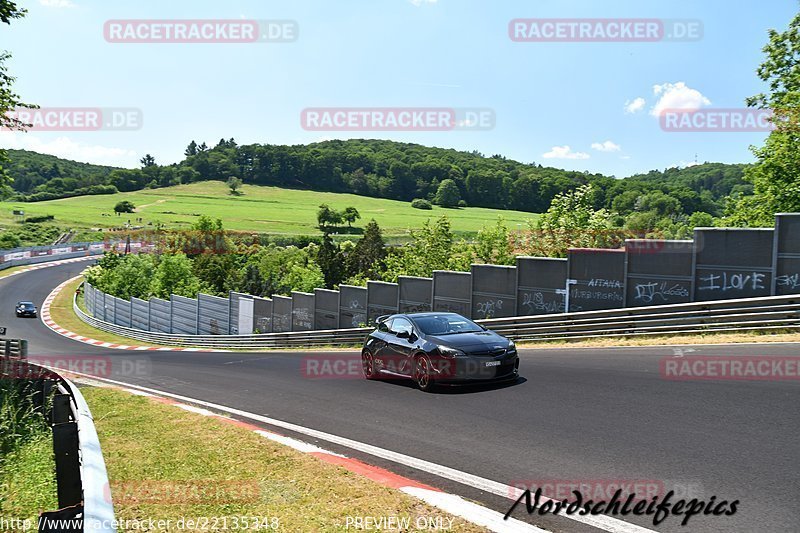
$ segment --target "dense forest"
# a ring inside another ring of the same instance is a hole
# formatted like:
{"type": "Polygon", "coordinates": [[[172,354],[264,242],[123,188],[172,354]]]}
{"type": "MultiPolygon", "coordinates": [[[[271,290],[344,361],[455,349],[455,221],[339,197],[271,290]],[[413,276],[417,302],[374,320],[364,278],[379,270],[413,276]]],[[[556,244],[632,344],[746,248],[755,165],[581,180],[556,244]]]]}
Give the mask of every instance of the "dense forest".
{"type": "Polygon", "coordinates": [[[440,189],[447,189],[449,198],[457,191],[457,199],[470,206],[512,209],[531,212],[545,212],[556,194],[587,184],[592,184],[593,203],[596,208],[607,208],[623,216],[655,206],[661,215],[687,215],[700,211],[719,217],[723,212],[725,197],[737,193],[749,194],[753,188],[742,179],[745,165],[709,163],[681,169],[673,168],[623,179],[584,172],[570,171],[519,162],[497,155],[487,157],[482,154],[382,140],[336,140],[306,145],[239,145],[233,140],[221,139],[214,148],[192,141],[186,149],[184,161],[161,167],[150,155],[143,157],[141,169],[123,169],[78,163],[27,151],[9,151],[11,162],[8,168],[18,200],[36,201],[67,196],[123,192],[209,180],[227,181],[231,177],[239,178],[246,184],[268,185],[357,194],[408,201],[419,198],[436,202],[441,199],[440,189]]]}
{"type": "Polygon", "coordinates": [[[6,150],[10,161],[4,168],[13,179],[12,188],[20,197],[24,197],[32,201],[89,194],[112,194],[118,191],[110,183],[110,174],[118,168],[77,162],[50,155],[23,150],[6,150]]]}

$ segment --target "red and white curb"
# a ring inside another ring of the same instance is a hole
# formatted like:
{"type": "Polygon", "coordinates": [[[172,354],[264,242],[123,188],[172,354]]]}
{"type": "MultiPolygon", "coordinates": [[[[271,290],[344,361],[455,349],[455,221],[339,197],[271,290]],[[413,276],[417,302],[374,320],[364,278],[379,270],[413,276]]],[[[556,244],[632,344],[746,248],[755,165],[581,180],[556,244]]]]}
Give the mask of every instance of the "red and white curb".
{"type": "Polygon", "coordinates": [[[124,391],[183,409],[187,411],[219,420],[253,432],[272,441],[285,445],[299,452],[311,455],[324,462],[339,466],[353,473],[367,478],[383,486],[401,491],[449,514],[460,518],[494,532],[527,533],[548,533],[547,531],[524,522],[511,518],[504,520],[503,514],[478,504],[469,501],[455,494],[445,492],[436,488],[347,456],[330,451],[300,440],[269,431],[249,423],[222,415],[198,406],[180,402],[168,397],[136,388],[128,388],[125,384],[83,374],[59,370],[60,373],[65,374],[72,380],[90,385],[106,387],[124,391]]]}
{"type": "Polygon", "coordinates": [[[2,275],[2,271],[0,271],[0,280],[8,278],[31,271],[73,263],[99,258],[99,256],[87,256],[85,257],[81,257],[55,261],[42,263],[30,266],[20,270],[10,273],[6,275],[2,275]]]}
{"type": "Polygon", "coordinates": [[[52,318],[50,312],[50,308],[53,301],[63,289],[67,285],[83,276],[79,275],[65,281],[52,290],[43,303],[40,312],[41,320],[49,329],[62,336],[82,343],[104,348],[120,350],[145,351],[163,351],[170,352],[174,351],[193,352],[223,352],[226,350],[206,350],[201,348],[187,347],[164,347],[132,345],[127,345],[98,340],[83,336],[66,329],[57,324],[52,318]]]}

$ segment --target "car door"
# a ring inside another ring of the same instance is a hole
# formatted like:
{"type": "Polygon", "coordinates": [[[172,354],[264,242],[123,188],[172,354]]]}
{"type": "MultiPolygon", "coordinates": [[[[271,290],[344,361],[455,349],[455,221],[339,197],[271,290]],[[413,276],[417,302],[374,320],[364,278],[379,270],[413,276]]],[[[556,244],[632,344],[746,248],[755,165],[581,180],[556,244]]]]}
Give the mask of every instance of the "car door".
{"type": "Polygon", "coordinates": [[[396,373],[411,375],[412,371],[411,356],[414,349],[413,339],[416,338],[412,324],[408,319],[401,317],[397,317],[392,322],[390,328],[390,332],[387,336],[386,356],[384,358],[386,369],[396,373]]]}
{"type": "Polygon", "coordinates": [[[376,330],[372,336],[372,342],[371,351],[376,363],[380,369],[383,365],[383,360],[387,353],[388,339],[393,336],[390,330],[392,319],[388,319],[378,324],[376,330]]]}

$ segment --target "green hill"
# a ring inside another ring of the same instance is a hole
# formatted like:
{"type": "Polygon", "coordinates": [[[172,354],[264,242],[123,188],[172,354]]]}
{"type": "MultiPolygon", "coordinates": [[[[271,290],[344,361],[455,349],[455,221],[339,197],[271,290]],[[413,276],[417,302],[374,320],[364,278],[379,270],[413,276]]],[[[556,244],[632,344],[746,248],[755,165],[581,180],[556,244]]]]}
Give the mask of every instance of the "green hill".
{"type": "Polygon", "coordinates": [[[501,214],[512,229],[537,215],[529,213],[481,208],[446,209],[435,206],[432,211],[412,208],[409,202],[371,198],[350,194],[307,191],[274,187],[245,185],[240,196],[231,195],[223,182],[207,181],[184,185],[109,195],[87,196],[29,203],[0,202],[0,226],[8,228],[15,224],[12,213],[13,209],[24,209],[27,216],[51,215],[55,217],[54,223],[61,227],[82,230],[121,227],[130,219],[132,224],[149,228],[159,223],[171,229],[186,229],[202,215],[223,219],[226,229],[290,235],[318,235],[316,215],[319,204],[326,203],[339,210],[352,206],[357,208],[362,218],[354,225],[361,226],[374,217],[388,237],[407,235],[410,228],[419,228],[426,219],[447,214],[456,233],[467,234],[477,232],[483,226],[494,222],[501,214]],[[117,216],[113,211],[114,205],[121,200],[130,200],[136,207],[136,213],[117,216]]]}

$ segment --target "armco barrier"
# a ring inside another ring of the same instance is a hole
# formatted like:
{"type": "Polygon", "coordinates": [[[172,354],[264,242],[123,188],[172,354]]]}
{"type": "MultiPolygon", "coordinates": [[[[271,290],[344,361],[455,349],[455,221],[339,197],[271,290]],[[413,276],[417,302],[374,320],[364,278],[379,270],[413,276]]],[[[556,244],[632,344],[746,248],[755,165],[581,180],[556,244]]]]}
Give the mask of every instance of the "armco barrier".
{"type": "MultiPolygon", "coordinates": [[[[24,350],[13,357],[0,357],[0,375],[8,368],[18,380],[22,371],[28,375],[33,387],[43,400],[53,394],[52,409],[47,418],[52,421],[54,459],[56,467],[56,483],[59,511],[41,513],[39,521],[40,530],[47,531],[93,532],[112,533],[116,532],[113,504],[108,490],[109,480],[98,437],[91,413],[79,389],[71,382],[58,374],[58,369],[50,369],[27,361],[24,350]],[[55,521],[70,520],[79,527],[68,528],[56,527],[55,521]]],[[[26,341],[0,340],[0,345],[6,353],[9,344],[25,345],[26,341]]]]}
{"type": "Polygon", "coordinates": [[[47,262],[101,254],[115,246],[109,243],[97,242],[95,243],[76,243],[60,245],[31,247],[0,250],[0,271],[13,267],[47,262]]]}
{"type": "MultiPolygon", "coordinates": [[[[534,341],[546,341],[609,337],[627,337],[692,333],[792,330],[800,329],[800,295],[703,302],[610,310],[478,320],[479,324],[515,340],[534,341]]],[[[285,348],[311,346],[348,346],[359,345],[373,328],[360,328],[299,332],[290,332],[253,335],[225,335],[203,336],[175,335],[145,332],[115,325],[89,316],[79,308],[76,301],[74,305],[75,312],[86,323],[101,330],[148,343],[179,346],[191,346],[222,349],[229,348],[285,348]]]]}

